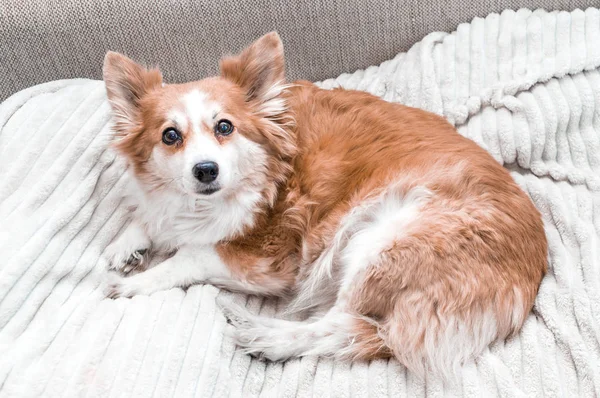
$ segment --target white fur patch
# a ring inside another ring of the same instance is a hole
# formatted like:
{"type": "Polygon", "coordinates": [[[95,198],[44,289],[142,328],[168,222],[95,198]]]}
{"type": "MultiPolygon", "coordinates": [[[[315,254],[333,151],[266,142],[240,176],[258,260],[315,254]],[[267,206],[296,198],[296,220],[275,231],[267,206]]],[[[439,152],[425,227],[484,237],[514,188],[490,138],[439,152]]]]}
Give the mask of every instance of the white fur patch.
{"type": "Polygon", "coordinates": [[[423,188],[418,188],[411,191],[403,197],[398,192],[393,191],[383,196],[378,204],[369,211],[369,221],[362,221],[363,226],[350,238],[341,255],[341,262],[343,266],[343,277],[339,293],[343,295],[348,290],[358,274],[374,263],[382,252],[403,236],[406,225],[418,218],[419,210],[424,198],[429,197],[429,192],[423,188]]]}
{"type": "Polygon", "coordinates": [[[179,110],[175,109],[174,109],[169,112],[169,113],[167,117],[170,122],[174,124],[179,128],[185,131],[188,127],[188,119],[185,113],[179,110]]]}
{"type": "Polygon", "coordinates": [[[211,125],[215,117],[221,109],[218,103],[209,100],[206,94],[196,89],[185,94],[182,99],[185,109],[185,113],[190,122],[192,129],[195,134],[199,134],[201,131],[201,127],[203,122],[207,123],[211,125]]]}
{"type": "Polygon", "coordinates": [[[360,205],[352,209],[341,221],[333,240],[312,265],[311,273],[303,283],[297,296],[287,309],[289,313],[299,312],[325,304],[331,305],[350,285],[358,273],[366,268],[388,246],[401,236],[404,227],[418,216],[418,209],[431,195],[430,191],[423,187],[416,187],[407,193],[403,192],[402,184],[390,186],[382,193],[376,197],[364,200],[360,205]],[[334,261],[338,264],[338,275],[333,275],[334,261]]]}
{"type": "Polygon", "coordinates": [[[283,113],[287,110],[287,105],[284,98],[281,94],[289,87],[282,82],[278,82],[269,87],[268,90],[262,95],[262,100],[259,106],[258,113],[262,116],[268,118],[275,117],[283,113]]]}
{"type": "Polygon", "coordinates": [[[161,190],[145,192],[142,186],[132,179],[132,194],[137,207],[134,216],[143,226],[156,248],[161,251],[167,251],[178,248],[187,244],[202,245],[214,244],[221,240],[240,232],[253,224],[256,207],[263,198],[259,189],[252,186],[241,186],[234,195],[227,195],[219,193],[204,197],[186,195],[177,190],[161,190]]]}

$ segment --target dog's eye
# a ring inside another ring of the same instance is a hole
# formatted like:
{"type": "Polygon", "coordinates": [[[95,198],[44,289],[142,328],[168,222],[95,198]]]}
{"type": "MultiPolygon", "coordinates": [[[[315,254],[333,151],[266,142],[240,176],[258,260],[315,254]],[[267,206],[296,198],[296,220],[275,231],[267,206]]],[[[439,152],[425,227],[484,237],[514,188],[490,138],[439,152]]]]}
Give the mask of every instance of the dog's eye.
{"type": "Polygon", "coordinates": [[[163,143],[167,145],[172,145],[176,143],[181,140],[181,137],[178,131],[173,128],[168,128],[163,132],[162,139],[163,143]]]}
{"type": "Polygon", "coordinates": [[[219,135],[226,136],[232,133],[234,128],[231,122],[228,120],[223,119],[218,122],[215,128],[217,134],[219,135]]]}

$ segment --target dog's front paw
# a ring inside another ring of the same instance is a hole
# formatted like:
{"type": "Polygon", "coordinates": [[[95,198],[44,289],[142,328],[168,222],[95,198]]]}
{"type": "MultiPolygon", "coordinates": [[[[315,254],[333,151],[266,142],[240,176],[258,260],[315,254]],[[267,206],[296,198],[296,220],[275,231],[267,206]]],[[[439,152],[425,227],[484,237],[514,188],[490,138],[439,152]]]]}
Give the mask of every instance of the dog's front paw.
{"type": "Polygon", "coordinates": [[[144,270],[148,262],[151,242],[142,229],[133,222],[122,235],[115,241],[107,247],[105,254],[108,260],[108,266],[109,270],[113,270],[127,274],[134,270],[144,270]]]}
{"type": "Polygon", "coordinates": [[[141,270],[145,269],[148,261],[148,256],[149,250],[146,248],[142,248],[132,251],[124,251],[115,244],[115,248],[109,246],[107,255],[109,263],[108,266],[109,270],[113,270],[127,274],[134,270],[134,269],[141,270]]]}
{"type": "Polygon", "coordinates": [[[116,273],[110,271],[107,275],[104,291],[106,297],[113,299],[121,297],[131,297],[125,293],[127,293],[125,287],[124,278],[116,273]]]}
{"type": "Polygon", "coordinates": [[[141,288],[136,282],[136,278],[132,277],[124,277],[120,275],[115,272],[108,272],[104,292],[106,297],[113,299],[121,297],[132,297],[138,294],[142,294],[144,293],[141,288]]]}

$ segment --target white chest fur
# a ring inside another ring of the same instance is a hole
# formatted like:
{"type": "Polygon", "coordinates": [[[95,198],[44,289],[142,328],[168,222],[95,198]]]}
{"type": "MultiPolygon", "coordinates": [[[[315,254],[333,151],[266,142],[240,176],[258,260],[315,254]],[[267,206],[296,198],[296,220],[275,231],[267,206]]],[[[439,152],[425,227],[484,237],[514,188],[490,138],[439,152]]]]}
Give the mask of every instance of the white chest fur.
{"type": "Polygon", "coordinates": [[[135,219],[142,225],[151,240],[154,247],[160,250],[171,250],[186,245],[211,245],[242,231],[253,224],[257,205],[262,199],[260,192],[251,189],[238,191],[233,194],[221,193],[214,194],[206,197],[194,197],[173,192],[161,191],[146,192],[133,180],[130,191],[131,204],[136,207],[134,214],[135,219]]]}

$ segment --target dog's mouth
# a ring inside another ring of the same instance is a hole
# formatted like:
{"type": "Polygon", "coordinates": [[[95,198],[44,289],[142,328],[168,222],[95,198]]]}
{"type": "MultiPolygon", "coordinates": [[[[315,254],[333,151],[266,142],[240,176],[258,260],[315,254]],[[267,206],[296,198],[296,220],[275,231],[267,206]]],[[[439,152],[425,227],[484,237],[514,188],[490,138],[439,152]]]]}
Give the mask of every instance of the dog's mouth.
{"type": "Polygon", "coordinates": [[[221,187],[217,185],[210,185],[212,186],[202,187],[204,188],[200,188],[195,192],[201,195],[207,195],[205,196],[211,195],[221,190],[221,187]]]}

